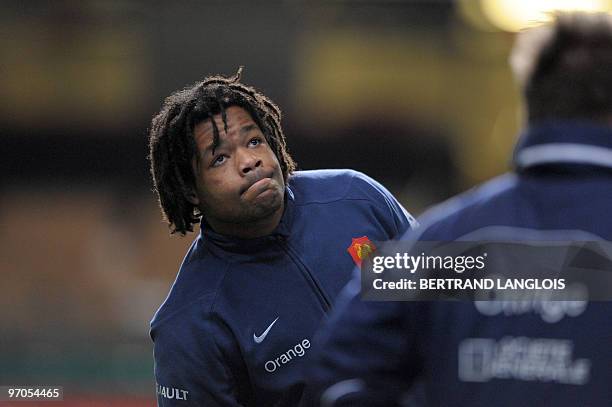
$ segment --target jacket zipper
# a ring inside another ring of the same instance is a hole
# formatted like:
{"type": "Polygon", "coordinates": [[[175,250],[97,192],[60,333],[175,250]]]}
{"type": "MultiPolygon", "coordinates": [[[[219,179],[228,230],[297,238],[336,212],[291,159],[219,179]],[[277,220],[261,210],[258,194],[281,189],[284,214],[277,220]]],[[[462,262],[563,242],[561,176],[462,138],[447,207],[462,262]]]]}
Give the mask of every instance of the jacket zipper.
{"type": "Polygon", "coordinates": [[[324,309],[325,313],[329,313],[331,309],[331,302],[324,293],[322,289],[318,283],[314,278],[312,274],[308,268],[294,251],[288,243],[281,238],[277,238],[277,242],[282,249],[286,252],[311,286],[313,291],[321,303],[324,309]]]}

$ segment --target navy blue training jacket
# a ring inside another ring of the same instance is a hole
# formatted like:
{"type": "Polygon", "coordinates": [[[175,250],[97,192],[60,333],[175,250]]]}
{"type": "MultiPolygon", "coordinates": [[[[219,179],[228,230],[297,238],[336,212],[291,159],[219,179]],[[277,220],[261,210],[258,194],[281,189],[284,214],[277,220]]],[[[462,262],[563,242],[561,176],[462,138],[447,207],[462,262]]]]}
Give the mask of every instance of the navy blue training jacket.
{"type": "Polygon", "coordinates": [[[265,237],[245,240],[220,235],[204,226],[186,256],[169,294],[151,322],[151,336],[154,343],[156,389],[159,406],[294,406],[298,404],[303,392],[302,370],[311,353],[312,336],[337,295],[349,279],[355,263],[347,250],[355,238],[366,236],[372,240],[388,240],[403,235],[414,220],[382,185],[360,173],[347,170],[296,171],[290,178],[286,190],[284,214],[275,232],[265,237]]]}
{"type": "MultiPolygon", "coordinates": [[[[411,405],[483,407],[523,406],[612,406],[612,302],[556,301],[428,302],[366,302],[359,299],[359,282],[355,280],[348,285],[321,338],[322,349],[308,375],[313,381],[311,405],[338,406],[384,406],[411,405]]],[[[503,176],[446,202],[420,218],[421,228],[407,234],[406,239],[427,241],[482,240],[522,241],[569,240],[577,241],[612,240],[612,129],[581,122],[547,122],[531,128],[521,137],[514,158],[517,171],[503,176]]]]}

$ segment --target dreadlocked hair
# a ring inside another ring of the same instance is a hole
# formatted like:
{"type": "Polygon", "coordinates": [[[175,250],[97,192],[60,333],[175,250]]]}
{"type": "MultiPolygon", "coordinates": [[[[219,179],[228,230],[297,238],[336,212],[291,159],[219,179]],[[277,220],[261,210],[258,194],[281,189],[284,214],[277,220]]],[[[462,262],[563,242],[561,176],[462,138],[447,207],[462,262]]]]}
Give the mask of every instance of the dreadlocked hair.
{"type": "Polygon", "coordinates": [[[194,191],[196,182],[193,167],[194,158],[198,161],[197,148],[193,133],[194,127],[202,121],[210,120],[213,127],[213,149],[219,145],[219,131],[212,117],[221,113],[226,133],[227,129],[226,109],[231,106],[237,106],[246,110],[263,133],[267,142],[277,157],[285,182],[295,169],[295,163],[287,150],[285,136],[281,127],[281,112],[277,105],[255,89],[240,82],[242,66],[235,75],[231,77],[211,76],[167,97],[160,112],[153,118],[149,134],[149,151],[150,169],[154,185],[154,191],[165,219],[168,223],[172,234],[179,232],[182,236],[193,231],[193,225],[199,222],[202,214],[197,207],[186,198],[194,191]]]}

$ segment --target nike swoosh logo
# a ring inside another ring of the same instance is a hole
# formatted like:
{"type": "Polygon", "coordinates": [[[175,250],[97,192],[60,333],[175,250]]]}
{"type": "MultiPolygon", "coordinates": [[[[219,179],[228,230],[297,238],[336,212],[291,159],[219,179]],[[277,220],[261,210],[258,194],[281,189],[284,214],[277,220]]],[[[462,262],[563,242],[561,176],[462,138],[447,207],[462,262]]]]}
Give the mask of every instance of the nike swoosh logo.
{"type": "Polygon", "coordinates": [[[277,317],[268,327],[260,336],[257,336],[254,332],[253,336],[253,340],[258,344],[262,342],[265,338],[273,326],[277,321],[279,317],[277,317]]]}

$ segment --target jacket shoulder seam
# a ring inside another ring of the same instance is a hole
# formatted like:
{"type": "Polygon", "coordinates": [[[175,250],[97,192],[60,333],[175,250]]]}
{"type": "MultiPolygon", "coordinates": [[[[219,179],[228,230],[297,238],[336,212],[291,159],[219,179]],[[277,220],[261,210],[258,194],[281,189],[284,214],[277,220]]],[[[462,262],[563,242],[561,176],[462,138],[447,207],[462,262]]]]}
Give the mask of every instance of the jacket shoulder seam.
{"type": "Polygon", "coordinates": [[[313,204],[329,204],[344,200],[351,200],[360,201],[358,200],[371,201],[367,198],[347,198],[357,174],[356,172],[350,172],[350,179],[348,184],[343,194],[339,197],[327,200],[310,200],[307,202],[300,203],[296,203],[296,206],[305,206],[313,204]]]}

